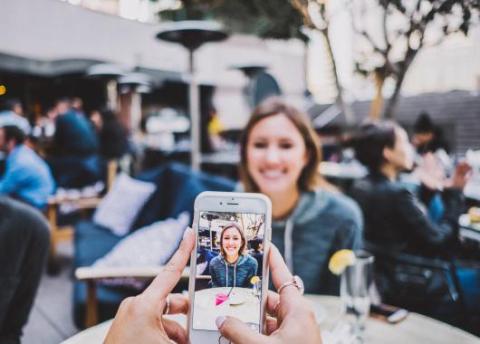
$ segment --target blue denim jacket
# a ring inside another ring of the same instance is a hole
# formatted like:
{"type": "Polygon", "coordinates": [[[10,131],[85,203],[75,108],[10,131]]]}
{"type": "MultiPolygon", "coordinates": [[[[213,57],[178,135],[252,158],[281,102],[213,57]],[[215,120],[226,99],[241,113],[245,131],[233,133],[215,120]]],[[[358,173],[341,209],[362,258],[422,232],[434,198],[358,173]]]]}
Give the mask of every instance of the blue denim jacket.
{"type": "Polygon", "coordinates": [[[43,209],[46,205],[48,200],[48,196],[54,192],[55,184],[52,175],[48,166],[32,149],[22,144],[13,149],[8,156],[6,162],[6,169],[3,177],[0,181],[0,195],[3,194],[15,197],[38,208],[43,209]]]}
{"type": "Polygon", "coordinates": [[[250,287],[250,279],[257,274],[258,262],[248,254],[246,254],[239,257],[238,261],[234,264],[230,264],[226,262],[223,256],[219,255],[211,260],[209,269],[212,280],[212,287],[243,287],[247,288],[250,287]]]}

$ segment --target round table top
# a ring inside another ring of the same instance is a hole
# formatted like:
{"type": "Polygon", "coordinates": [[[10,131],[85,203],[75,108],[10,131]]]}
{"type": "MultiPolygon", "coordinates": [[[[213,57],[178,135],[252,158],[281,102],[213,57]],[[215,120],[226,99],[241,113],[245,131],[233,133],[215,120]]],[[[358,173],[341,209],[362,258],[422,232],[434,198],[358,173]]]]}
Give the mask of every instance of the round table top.
{"type": "MultiPolygon", "coordinates": [[[[369,317],[367,320],[365,332],[365,343],[387,343],[391,344],[410,343],[462,344],[471,343],[480,343],[480,338],[479,338],[460,329],[437,320],[416,313],[410,312],[406,319],[396,324],[392,324],[376,319],[369,317]]],[[[312,295],[305,295],[310,300],[315,312],[321,329],[327,330],[332,330],[342,316],[342,306],[340,298],[334,296],[312,295]]]]}
{"type": "MultiPolygon", "coordinates": [[[[480,343],[480,338],[474,336],[466,332],[452,326],[422,315],[414,313],[410,313],[405,320],[396,324],[389,324],[372,318],[368,318],[365,332],[365,343],[390,343],[394,344],[399,343],[412,343],[461,344],[480,343]]],[[[339,320],[342,315],[340,298],[339,297],[315,295],[305,295],[310,300],[315,311],[320,328],[326,332],[332,329],[339,320]]],[[[111,325],[112,320],[110,320],[90,328],[79,333],[63,342],[63,344],[96,343],[103,343],[106,335],[111,325]]],[[[186,324],[186,316],[182,315],[175,315],[170,317],[175,320],[184,325],[186,324]]],[[[324,344],[329,344],[330,342],[326,340],[324,344]]]]}
{"type": "Polygon", "coordinates": [[[231,288],[210,288],[201,290],[195,292],[193,322],[193,327],[197,329],[216,330],[215,319],[219,316],[232,316],[237,318],[246,323],[259,324],[260,320],[260,301],[253,293],[251,288],[234,288],[232,291],[228,300],[220,304],[216,305],[216,296],[219,294],[227,295],[231,288]]]}

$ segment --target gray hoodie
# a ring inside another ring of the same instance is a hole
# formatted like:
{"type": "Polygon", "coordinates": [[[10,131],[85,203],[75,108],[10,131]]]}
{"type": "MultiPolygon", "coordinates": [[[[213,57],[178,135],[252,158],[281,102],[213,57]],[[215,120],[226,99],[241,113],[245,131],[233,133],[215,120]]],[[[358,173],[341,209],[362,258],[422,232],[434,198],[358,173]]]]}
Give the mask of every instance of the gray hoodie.
{"type": "Polygon", "coordinates": [[[247,288],[251,286],[250,279],[257,274],[258,262],[248,254],[241,255],[235,264],[227,263],[221,254],[220,254],[211,260],[209,270],[212,280],[212,287],[243,287],[247,288]]]}
{"type": "Polygon", "coordinates": [[[363,221],[360,209],[354,201],[344,195],[323,190],[318,190],[314,192],[303,192],[296,207],[290,217],[282,221],[273,221],[272,226],[272,241],[282,253],[290,269],[303,280],[306,293],[328,294],[339,295],[339,278],[331,273],[328,269],[328,261],[333,253],[341,249],[359,249],[362,245],[362,235],[363,221]]]}

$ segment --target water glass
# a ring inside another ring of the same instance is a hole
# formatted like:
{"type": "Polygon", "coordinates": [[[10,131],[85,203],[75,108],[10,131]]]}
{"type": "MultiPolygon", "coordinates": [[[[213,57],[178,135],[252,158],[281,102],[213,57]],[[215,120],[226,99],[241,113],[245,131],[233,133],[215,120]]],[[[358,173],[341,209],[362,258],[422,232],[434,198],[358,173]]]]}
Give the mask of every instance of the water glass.
{"type": "Polygon", "coordinates": [[[353,327],[354,334],[359,341],[363,343],[363,334],[370,307],[370,290],[373,284],[373,267],[374,257],[366,251],[355,251],[356,260],[354,264],[347,267],[341,276],[340,293],[341,298],[346,314],[350,314],[354,316],[355,320],[353,327]]]}

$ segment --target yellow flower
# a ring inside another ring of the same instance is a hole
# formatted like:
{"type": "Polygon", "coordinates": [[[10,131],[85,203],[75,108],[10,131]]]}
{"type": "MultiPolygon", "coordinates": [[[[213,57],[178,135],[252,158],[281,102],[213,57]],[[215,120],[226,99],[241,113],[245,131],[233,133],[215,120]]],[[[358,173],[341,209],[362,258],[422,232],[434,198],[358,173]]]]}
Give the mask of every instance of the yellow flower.
{"type": "Polygon", "coordinates": [[[345,270],[347,266],[352,266],[355,262],[355,255],[353,251],[347,249],[343,249],[334,253],[330,259],[329,264],[329,270],[334,274],[339,275],[345,270]]]}
{"type": "Polygon", "coordinates": [[[258,276],[254,276],[250,279],[250,283],[253,285],[259,282],[260,282],[260,278],[258,276]]]}

